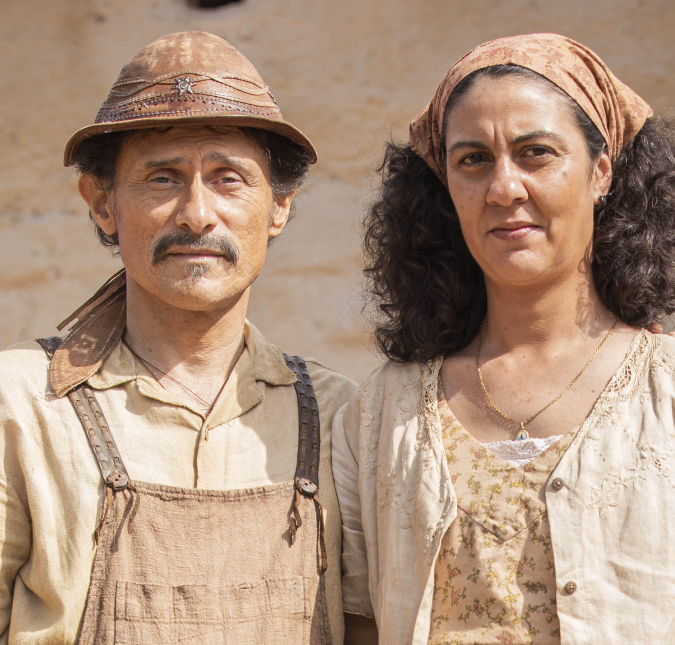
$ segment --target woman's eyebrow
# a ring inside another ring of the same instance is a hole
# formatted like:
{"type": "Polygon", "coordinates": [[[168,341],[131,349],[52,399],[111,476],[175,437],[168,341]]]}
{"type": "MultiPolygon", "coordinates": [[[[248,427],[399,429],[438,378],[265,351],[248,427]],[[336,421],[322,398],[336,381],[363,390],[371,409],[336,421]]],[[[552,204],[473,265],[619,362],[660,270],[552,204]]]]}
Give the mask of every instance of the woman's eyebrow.
{"type": "MultiPolygon", "coordinates": [[[[540,130],[518,136],[510,142],[510,145],[517,145],[532,139],[546,139],[553,140],[559,143],[564,143],[564,138],[552,131],[546,130],[540,130]]],[[[449,155],[458,149],[465,148],[472,148],[482,150],[490,150],[489,146],[483,142],[479,141],[471,141],[467,140],[457,142],[447,149],[447,155],[449,155]]]]}
{"type": "Polygon", "coordinates": [[[556,133],[552,131],[546,130],[541,130],[521,135],[513,140],[512,139],[511,145],[516,145],[527,141],[533,139],[546,139],[553,140],[559,143],[564,143],[565,141],[561,136],[556,133]]]}
{"type": "Polygon", "coordinates": [[[483,142],[477,141],[459,141],[454,144],[449,148],[447,150],[447,154],[449,155],[456,150],[462,148],[475,148],[483,150],[489,150],[489,146],[483,142]]]}

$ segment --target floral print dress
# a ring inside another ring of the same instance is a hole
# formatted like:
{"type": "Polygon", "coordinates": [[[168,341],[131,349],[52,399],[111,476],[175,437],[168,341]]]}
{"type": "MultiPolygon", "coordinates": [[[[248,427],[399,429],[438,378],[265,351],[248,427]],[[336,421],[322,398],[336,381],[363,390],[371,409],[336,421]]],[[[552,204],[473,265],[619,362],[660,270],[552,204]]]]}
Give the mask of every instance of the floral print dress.
{"type": "Polygon", "coordinates": [[[444,536],[435,566],[431,629],[429,645],[560,645],[560,632],[556,606],[556,581],[550,530],[543,489],[549,477],[579,429],[574,429],[524,466],[514,466],[490,451],[470,435],[458,422],[439,392],[439,410],[444,448],[458,503],[458,515],[444,536]]]}

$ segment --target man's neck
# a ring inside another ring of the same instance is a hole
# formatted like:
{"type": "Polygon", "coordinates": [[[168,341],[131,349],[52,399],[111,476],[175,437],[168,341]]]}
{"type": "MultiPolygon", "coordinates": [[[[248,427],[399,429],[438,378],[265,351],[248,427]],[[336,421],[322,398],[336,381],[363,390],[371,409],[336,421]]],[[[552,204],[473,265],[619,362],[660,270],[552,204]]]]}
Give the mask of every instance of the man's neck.
{"type": "MultiPolygon", "coordinates": [[[[232,371],[244,348],[243,332],[249,295],[248,289],[235,300],[211,311],[194,311],[177,308],[153,296],[128,279],[127,288],[127,328],[124,338],[134,353],[149,364],[164,372],[208,401],[213,401],[232,371]]],[[[181,393],[158,374],[151,370],[165,388],[181,393]]]]}

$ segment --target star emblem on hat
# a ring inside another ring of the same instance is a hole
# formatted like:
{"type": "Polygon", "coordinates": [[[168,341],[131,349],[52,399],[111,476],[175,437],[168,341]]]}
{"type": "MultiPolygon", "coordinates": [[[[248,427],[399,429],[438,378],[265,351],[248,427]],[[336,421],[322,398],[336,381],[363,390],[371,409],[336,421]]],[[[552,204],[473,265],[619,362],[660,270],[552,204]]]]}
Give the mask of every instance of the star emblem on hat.
{"type": "Polygon", "coordinates": [[[179,98],[186,92],[193,94],[192,89],[197,83],[195,82],[191,82],[189,76],[182,78],[176,78],[174,82],[176,83],[172,89],[177,90],[179,98]]]}

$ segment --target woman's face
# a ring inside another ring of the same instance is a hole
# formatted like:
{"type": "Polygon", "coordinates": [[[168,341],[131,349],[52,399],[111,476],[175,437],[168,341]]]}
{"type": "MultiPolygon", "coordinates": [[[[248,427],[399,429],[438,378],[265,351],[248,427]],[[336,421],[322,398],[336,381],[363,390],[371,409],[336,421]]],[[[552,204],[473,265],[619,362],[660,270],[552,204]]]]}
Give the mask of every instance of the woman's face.
{"type": "Polygon", "coordinates": [[[593,229],[594,203],[610,189],[612,164],[605,153],[592,164],[582,131],[576,123],[572,109],[566,99],[543,82],[516,76],[502,78],[479,78],[451,109],[446,126],[447,172],[449,191],[456,208],[465,240],[472,254],[484,272],[488,284],[521,287],[542,287],[589,268],[593,229]]]}

